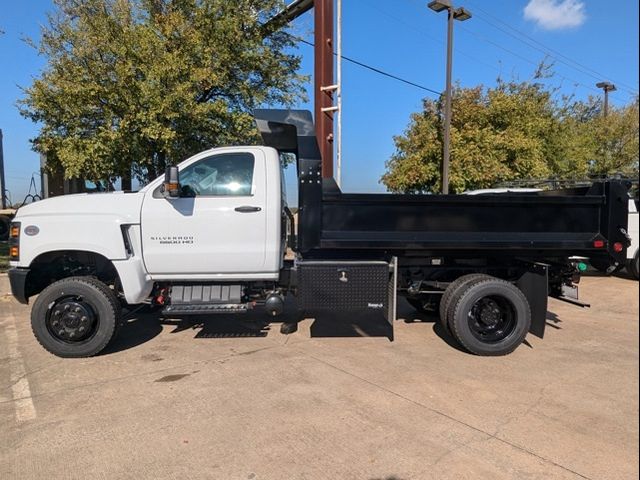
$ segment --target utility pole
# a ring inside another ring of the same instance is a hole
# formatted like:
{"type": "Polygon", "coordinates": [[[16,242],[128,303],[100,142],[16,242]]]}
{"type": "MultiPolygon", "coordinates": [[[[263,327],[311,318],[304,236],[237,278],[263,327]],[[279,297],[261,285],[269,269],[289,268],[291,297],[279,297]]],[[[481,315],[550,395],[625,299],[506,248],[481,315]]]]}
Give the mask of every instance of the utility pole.
{"type": "Polygon", "coordinates": [[[314,112],[316,135],[322,159],[322,178],[333,178],[334,113],[338,111],[339,106],[334,106],[334,93],[340,94],[338,85],[334,83],[334,0],[294,0],[266,24],[284,19],[289,23],[311,9],[314,9],[314,112]]]}
{"type": "Polygon", "coordinates": [[[341,187],[342,179],[342,93],[342,20],[342,0],[337,0],[337,12],[336,16],[337,24],[337,46],[336,50],[337,82],[337,88],[336,92],[337,96],[336,106],[337,106],[336,151],[336,170],[337,170],[335,178],[338,187],[341,187]]]}
{"type": "Polygon", "coordinates": [[[441,184],[441,192],[444,194],[449,194],[450,141],[451,113],[452,91],[452,61],[453,39],[453,30],[454,20],[465,21],[472,17],[471,13],[463,7],[454,8],[450,0],[435,0],[428,4],[429,8],[436,12],[440,12],[446,10],[448,15],[447,30],[447,52],[446,75],[446,86],[443,133],[443,154],[441,184]]]}
{"type": "Polygon", "coordinates": [[[6,203],[5,188],[4,160],[3,153],[3,138],[2,131],[0,128],[0,210],[6,209],[7,207],[6,203]]]}
{"type": "Polygon", "coordinates": [[[608,114],[608,107],[609,103],[608,100],[608,96],[609,92],[615,91],[617,90],[616,86],[612,83],[607,81],[596,83],[596,87],[602,89],[604,92],[604,105],[603,114],[606,118],[608,114]]]}
{"type": "Polygon", "coordinates": [[[316,134],[322,159],[322,178],[333,178],[333,146],[334,140],[333,115],[339,107],[334,106],[333,95],[338,89],[338,85],[334,84],[334,54],[333,47],[334,31],[333,0],[314,0],[315,49],[314,84],[316,134]]]}

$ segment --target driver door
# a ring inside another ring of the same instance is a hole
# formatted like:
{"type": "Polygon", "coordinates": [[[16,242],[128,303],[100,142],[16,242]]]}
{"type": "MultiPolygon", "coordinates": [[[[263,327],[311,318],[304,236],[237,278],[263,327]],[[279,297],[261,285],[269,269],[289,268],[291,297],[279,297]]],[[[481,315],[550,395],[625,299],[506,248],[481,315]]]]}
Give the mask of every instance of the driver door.
{"type": "Polygon", "coordinates": [[[164,198],[159,187],[147,193],[142,209],[142,237],[144,261],[148,272],[155,277],[175,278],[199,275],[203,278],[232,278],[236,275],[264,272],[266,245],[266,158],[260,149],[232,150],[209,154],[180,168],[181,197],[172,199],[164,198]]]}

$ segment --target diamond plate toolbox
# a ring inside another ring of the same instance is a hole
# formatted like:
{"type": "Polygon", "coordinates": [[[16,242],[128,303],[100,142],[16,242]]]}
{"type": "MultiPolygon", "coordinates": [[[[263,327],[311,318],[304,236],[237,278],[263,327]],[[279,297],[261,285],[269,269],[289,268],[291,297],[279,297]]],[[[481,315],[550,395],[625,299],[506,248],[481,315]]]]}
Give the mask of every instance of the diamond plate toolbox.
{"type": "Polygon", "coordinates": [[[384,311],[387,307],[390,276],[389,264],[381,261],[370,262],[306,261],[298,263],[298,295],[299,307],[304,310],[328,310],[341,311],[374,310],[384,311]]]}

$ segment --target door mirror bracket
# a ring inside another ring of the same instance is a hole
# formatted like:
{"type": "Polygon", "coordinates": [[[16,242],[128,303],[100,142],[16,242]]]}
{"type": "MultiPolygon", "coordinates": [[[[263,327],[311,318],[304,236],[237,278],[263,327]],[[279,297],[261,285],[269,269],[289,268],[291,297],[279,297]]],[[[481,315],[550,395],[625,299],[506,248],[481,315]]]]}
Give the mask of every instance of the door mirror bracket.
{"type": "Polygon", "coordinates": [[[168,166],[165,172],[165,179],[162,191],[164,198],[169,199],[179,198],[181,189],[179,178],[179,171],[177,166],[168,166]]]}

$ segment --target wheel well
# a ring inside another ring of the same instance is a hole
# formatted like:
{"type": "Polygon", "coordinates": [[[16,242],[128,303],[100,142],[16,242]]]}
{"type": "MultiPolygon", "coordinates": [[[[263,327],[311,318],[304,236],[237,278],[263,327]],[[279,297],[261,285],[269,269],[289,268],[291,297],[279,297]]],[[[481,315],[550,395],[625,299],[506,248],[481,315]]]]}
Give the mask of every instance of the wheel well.
{"type": "Polygon", "coordinates": [[[26,292],[27,298],[40,292],[50,284],[61,279],[74,276],[94,276],[107,285],[118,286],[120,282],[117,272],[112,262],[105,257],[94,252],[70,250],[43,253],[35,258],[31,264],[29,273],[26,280],[26,292]]]}

